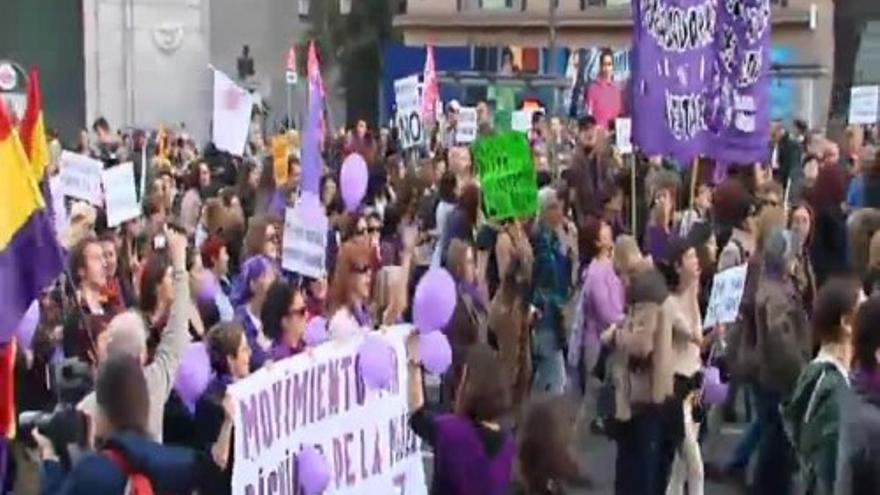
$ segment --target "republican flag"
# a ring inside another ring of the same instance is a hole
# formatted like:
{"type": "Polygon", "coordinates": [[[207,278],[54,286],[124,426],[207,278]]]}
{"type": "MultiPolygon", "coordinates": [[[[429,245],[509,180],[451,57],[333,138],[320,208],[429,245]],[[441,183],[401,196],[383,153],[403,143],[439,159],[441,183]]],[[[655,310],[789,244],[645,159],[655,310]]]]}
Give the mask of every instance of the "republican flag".
{"type": "Polygon", "coordinates": [[[311,193],[318,197],[321,171],[320,146],[324,136],[325,122],[323,115],[324,101],[324,89],[320,74],[320,70],[314,40],[309,46],[307,66],[308,88],[308,106],[301,153],[302,159],[301,186],[302,191],[311,193]]]}
{"type": "Polygon", "coordinates": [[[54,227],[46,211],[44,199],[25,152],[4,105],[0,101],[0,195],[4,205],[0,210],[0,335],[6,335],[16,327],[30,305],[39,295],[63,270],[61,252],[54,233],[54,227]]]}
{"type": "Polygon", "coordinates": [[[421,107],[422,118],[426,121],[433,121],[435,117],[435,111],[439,98],[439,91],[435,65],[434,52],[433,45],[427,45],[427,53],[423,76],[422,109],[421,107]]]}
{"type": "Polygon", "coordinates": [[[42,181],[47,166],[50,160],[50,156],[44,123],[38,70],[34,68],[30,71],[27,90],[27,105],[20,126],[20,134],[21,142],[32,169],[37,182],[42,181]]]}

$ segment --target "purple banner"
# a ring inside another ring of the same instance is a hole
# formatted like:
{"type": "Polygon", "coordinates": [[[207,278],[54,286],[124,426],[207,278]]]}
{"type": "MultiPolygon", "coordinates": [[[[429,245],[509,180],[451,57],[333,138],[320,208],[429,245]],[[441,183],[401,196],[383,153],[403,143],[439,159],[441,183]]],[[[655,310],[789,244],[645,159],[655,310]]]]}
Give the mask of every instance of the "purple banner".
{"type": "Polygon", "coordinates": [[[710,105],[713,100],[713,65],[715,46],[717,0],[634,0],[634,45],[632,54],[633,126],[633,141],[648,155],[668,155],[687,166],[697,155],[708,153],[712,145],[713,137],[709,130],[710,105]]]}
{"type": "Polygon", "coordinates": [[[755,162],[766,162],[769,156],[769,130],[770,112],[768,71],[770,63],[770,18],[771,12],[769,0],[718,0],[715,71],[713,82],[713,113],[710,126],[716,136],[711,155],[722,163],[751,164],[755,162]]]}

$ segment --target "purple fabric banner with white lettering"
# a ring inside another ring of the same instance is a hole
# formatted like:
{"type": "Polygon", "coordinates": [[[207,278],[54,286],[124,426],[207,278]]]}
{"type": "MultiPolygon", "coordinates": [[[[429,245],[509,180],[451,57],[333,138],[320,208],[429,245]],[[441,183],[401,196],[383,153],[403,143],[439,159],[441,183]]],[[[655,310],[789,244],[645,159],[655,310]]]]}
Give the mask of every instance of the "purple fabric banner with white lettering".
{"type": "Polygon", "coordinates": [[[709,131],[710,103],[713,99],[713,68],[718,0],[634,0],[634,44],[632,53],[633,129],[633,141],[648,155],[658,154],[671,156],[683,165],[690,164],[694,157],[709,153],[714,138],[709,131]]]}
{"type": "Polygon", "coordinates": [[[769,83],[771,12],[769,0],[718,0],[715,46],[715,76],[712,81],[713,97],[713,113],[709,127],[716,136],[710,155],[722,163],[750,165],[756,162],[766,162],[769,157],[769,126],[770,120],[769,83]]]}

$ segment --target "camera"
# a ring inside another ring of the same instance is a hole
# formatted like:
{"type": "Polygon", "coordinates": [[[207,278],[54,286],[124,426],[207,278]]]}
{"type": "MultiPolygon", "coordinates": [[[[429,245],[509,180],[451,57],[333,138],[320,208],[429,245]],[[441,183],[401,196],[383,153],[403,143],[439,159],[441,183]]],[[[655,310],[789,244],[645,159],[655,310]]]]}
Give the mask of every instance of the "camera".
{"type": "Polygon", "coordinates": [[[33,448],[37,446],[32,434],[35,427],[44,436],[50,440],[65,469],[69,469],[76,457],[76,453],[86,447],[88,442],[87,416],[77,409],[75,405],[93,389],[92,371],[88,364],[75,359],[67,359],[55,365],[53,374],[54,388],[58,394],[58,403],[52,411],[25,411],[20,414],[18,423],[19,434],[26,444],[33,448]]]}

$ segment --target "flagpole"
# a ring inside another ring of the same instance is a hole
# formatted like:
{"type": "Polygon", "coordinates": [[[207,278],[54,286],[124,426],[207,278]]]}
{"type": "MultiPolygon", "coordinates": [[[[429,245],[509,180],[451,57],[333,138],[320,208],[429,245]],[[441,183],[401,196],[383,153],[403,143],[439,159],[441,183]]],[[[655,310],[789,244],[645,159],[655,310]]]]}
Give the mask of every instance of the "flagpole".
{"type": "Polygon", "coordinates": [[[286,128],[289,130],[293,128],[292,115],[292,100],[291,102],[292,94],[292,85],[288,82],[286,85],[286,94],[287,116],[287,121],[286,128]]]}

